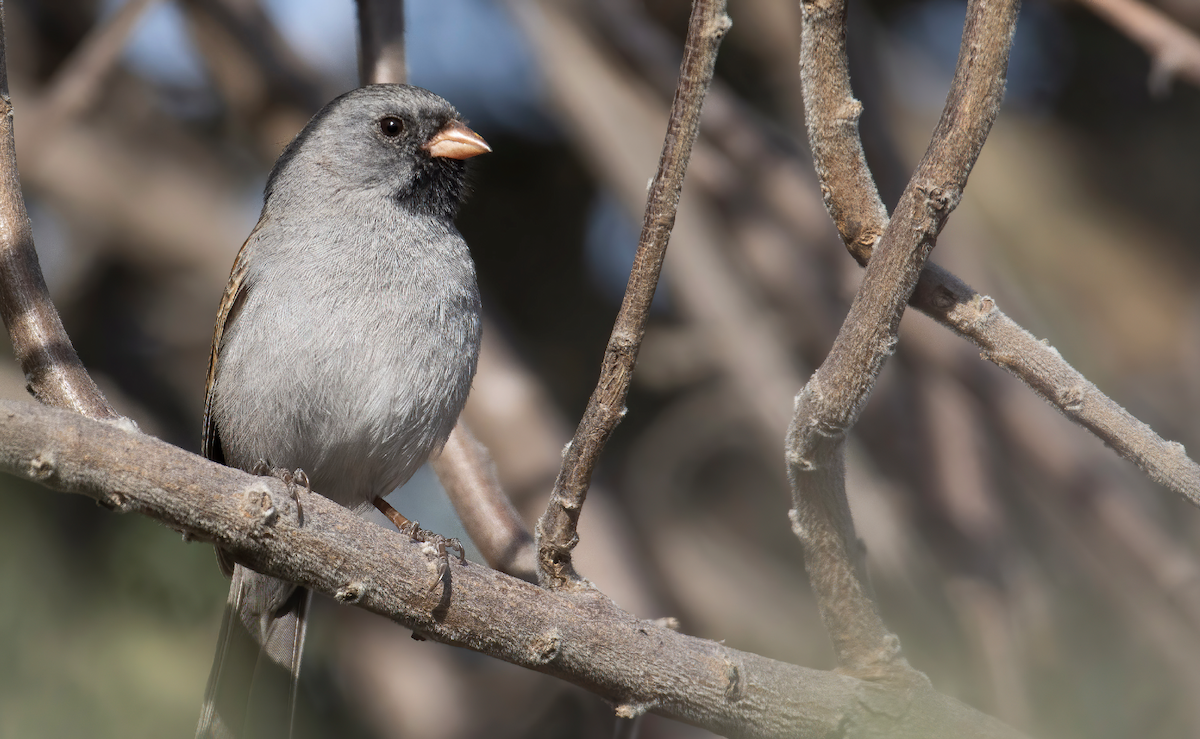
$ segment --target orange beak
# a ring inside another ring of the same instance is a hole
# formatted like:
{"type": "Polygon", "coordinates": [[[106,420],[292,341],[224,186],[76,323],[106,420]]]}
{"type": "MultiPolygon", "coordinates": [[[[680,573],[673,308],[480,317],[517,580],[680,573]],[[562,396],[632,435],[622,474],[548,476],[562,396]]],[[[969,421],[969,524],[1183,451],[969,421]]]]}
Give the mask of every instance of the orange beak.
{"type": "Polygon", "coordinates": [[[445,126],[426,142],[422,147],[432,157],[441,157],[462,160],[493,151],[483,138],[459,121],[453,121],[445,126]]]}

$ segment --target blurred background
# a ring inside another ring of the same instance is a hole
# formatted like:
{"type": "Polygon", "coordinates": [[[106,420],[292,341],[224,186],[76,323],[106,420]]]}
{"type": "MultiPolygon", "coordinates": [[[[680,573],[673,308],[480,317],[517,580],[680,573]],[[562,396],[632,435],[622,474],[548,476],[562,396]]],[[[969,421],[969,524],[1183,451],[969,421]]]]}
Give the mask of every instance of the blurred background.
{"type": "MultiPolygon", "coordinates": [[[[932,321],[913,312],[849,446],[849,493],[887,621],[937,688],[1040,737],[1200,736],[1200,512],[1177,500],[932,321]]],[[[605,454],[582,520],[581,572],[639,617],[677,616],[686,632],[807,667],[832,668],[832,658],[788,523],[782,441],[794,394],[828,351],[862,273],[842,247],[823,208],[806,146],[797,67],[801,19],[796,1],[728,0],[733,27],[723,46],[626,417],[605,454]]],[[[197,451],[212,319],[235,253],[256,220],[271,162],[321,104],[356,85],[355,12],[352,0],[9,0],[5,9],[19,164],[43,269],[73,342],[112,403],[149,433],[197,451]],[[112,70],[81,91],[64,83],[97,38],[120,43],[112,70]],[[127,38],[100,29],[134,18],[127,38]]],[[[477,261],[488,319],[486,346],[465,418],[494,456],[502,483],[531,523],[541,511],[565,444],[593,386],[635,247],[647,182],[655,169],[690,5],[682,0],[408,0],[409,80],[451,99],[495,150],[473,162],[473,193],[459,220],[477,261]]],[[[1200,270],[1195,222],[1200,195],[1200,94],[1154,70],[1143,50],[1075,3],[1029,0],[1021,12],[1004,109],[933,257],[973,285],[1163,436],[1200,449],[1200,270]]],[[[151,520],[110,514],[88,501],[0,479],[0,737],[189,737],[194,729],[227,589],[209,546],[189,543],[151,520]]],[[[319,603],[305,660],[306,737],[610,737],[612,709],[591,695],[549,678],[443,645],[413,641],[405,629],[363,612],[319,603]]],[[[894,204],[938,117],[955,61],[965,4],[948,0],[855,3],[848,31],[855,93],[864,101],[863,139],[886,203],[894,204]]],[[[399,510],[447,536],[460,531],[433,475],[425,472],[391,498],[399,510]]],[[[642,737],[703,737],[707,732],[650,716],[642,737]]],[[[1200,6],[1191,0],[1159,0],[1164,11],[1200,32],[1200,6]]],[[[17,364],[0,364],[2,395],[27,399],[17,364]]]]}

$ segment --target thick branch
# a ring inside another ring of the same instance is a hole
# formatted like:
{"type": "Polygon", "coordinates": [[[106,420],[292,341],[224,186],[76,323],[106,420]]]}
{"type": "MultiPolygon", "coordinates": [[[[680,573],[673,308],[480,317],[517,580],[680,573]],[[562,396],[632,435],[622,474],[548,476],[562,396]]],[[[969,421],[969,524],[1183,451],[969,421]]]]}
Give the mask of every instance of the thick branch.
{"type": "MultiPolygon", "coordinates": [[[[922,273],[909,303],[983,350],[982,356],[1015,375],[1070,419],[1085,427],[1156,481],[1200,506],[1200,466],[1189,458],[1181,445],[1166,441],[1097,388],[1064,360],[1055,349],[1041,342],[997,308],[994,300],[978,293],[953,274],[930,262],[922,273]]],[[[842,11],[806,5],[801,62],[806,111],[815,164],[827,206],[850,253],[863,265],[870,259],[874,241],[887,225],[887,214],[867,170],[857,131],[857,118],[862,106],[854,99],[846,69],[846,54],[842,11]]]]}
{"type": "Polygon", "coordinates": [[[61,320],[50,298],[35,251],[30,223],[24,204],[16,162],[13,128],[13,110],[8,89],[2,10],[0,5],[0,313],[11,338],[16,356],[26,377],[27,389],[41,402],[75,411],[96,418],[115,418],[119,415],[113,410],[83,367],[62,325],[61,320]]]}
{"type": "MultiPolygon", "coordinates": [[[[1003,93],[1010,45],[1019,3],[974,0],[969,4],[956,74],[945,107],[926,154],[918,166],[868,264],[865,276],[829,356],[798,396],[796,411],[788,436],[788,467],[794,495],[793,525],[805,548],[806,565],[841,666],[853,674],[876,677],[913,675],[901,656],[897,638],[884,626],[869,592],[861,552],[845,496],[843,463],[845,434],[853,426],[886,360],[894,350],[901,315],[946,218],[959,201],[968,176],[996,116],[1003,93]]],[[[844,22],[844,6],[837,0],[804,3],[805,17],[822,16],[834,24],[844,22]]],[[[822,69],[806,67],[803,71],[810,87],[822,69]]],[[[831,34],[806,40],[805,45],[830,41],[831,34]]]]}
{"type": "Polygon", "coordinates": [[[93,421],[74,414],[27,403],[0,402],[0,470],[60,490],[85,494],[117,512],[140,512],[196,538],[212,541],[255,570],[286,579],[392,619],[431,639],[481,652],[576,683],[617,704],[620,715],[633,716],[649,710],[732,737],[898,736],[902,737],[1019,736],[1006,726],[930,689],[895,692],[843,675],[793,666],[678,633],[619,611],[593,590],[553,593],[475,564],[451,567],[451,585],[439,600],[427,587],[439,561],[395,532],[372,524],[319,495],[303,494],[304,524],[298,526],[295,503],[282,483],[219,465],[117,424],[93,421]]]}
{"type": "Polygon", "coordinates": [[[704,96],[712,78],[717,51],[730,23],[723,0],[694,0],[678,87],[674,98],[658,169],[651,183],[640,240],[624,298],[602,361],[601,376],[565,455],[562,466],[546,510],[537,526],[539,579],[548,587],[559,587],[580,581],[572,566],[570,553],[577,542],[576,526],[598,456],[623,415],[632,374],[675,217],[685,170],[699,127],[699,118],[704,96]]]}

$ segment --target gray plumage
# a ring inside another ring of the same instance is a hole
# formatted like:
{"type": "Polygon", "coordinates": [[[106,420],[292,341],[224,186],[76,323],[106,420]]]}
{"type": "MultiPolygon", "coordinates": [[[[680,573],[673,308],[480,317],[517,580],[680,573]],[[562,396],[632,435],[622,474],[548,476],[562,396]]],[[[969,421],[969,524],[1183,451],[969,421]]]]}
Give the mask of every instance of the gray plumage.
{"type": "MultiPolygon", "coordinates": [[[[405,482],[448,437],[464,404],[476,366],[480,337],[480,304],[473,263],[453,220],[464,188],[464,159],[488,150],[445,100],[422,89],[401,85],[375,85],[350,92],[320,111],[282,154],[268,181],[261,218],[237,257],[218,315],[210,363],[203,446],[208,457],[249,471],[262,459],[274,468],[305,470],[314,491],[357,511],[405,482]]],[[[309,597],[301,588],[237,567],[197,737],[289,736],[309,597]],[[285,677],[287,715],[276,720],[255,718],[254,693],[261,676],[274,672],[285,677]],[[254,661],[234,656],[235,647],[247,643],[256,648],[254,661]]]]}

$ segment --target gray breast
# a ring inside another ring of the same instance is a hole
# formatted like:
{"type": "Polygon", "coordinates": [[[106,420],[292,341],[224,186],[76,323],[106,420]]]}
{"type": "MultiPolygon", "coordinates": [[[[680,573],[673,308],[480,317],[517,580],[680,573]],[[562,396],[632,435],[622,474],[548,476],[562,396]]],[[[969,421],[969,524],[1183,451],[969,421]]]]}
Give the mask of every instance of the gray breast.
{"type": "Polygon", "coordinates": [[[228,463],[247,469],[261,458],[278,467],[305,469],[316,491],[349,507],[359,506],[405,482],[449,434],[464,404],[475,369],[480,337],[480,307],[473,266],[458,232],[447,231],[425,235],[420,249],[412,249],[413,239],[397,241],[393,231],[380,238],[355,240],[370,247],[296,249],[294,241],[284,247],[272,241],[289,234],[263,234],[255,248],[245,301],[227,332],[218,365],[213,411],[228,463]]]}

